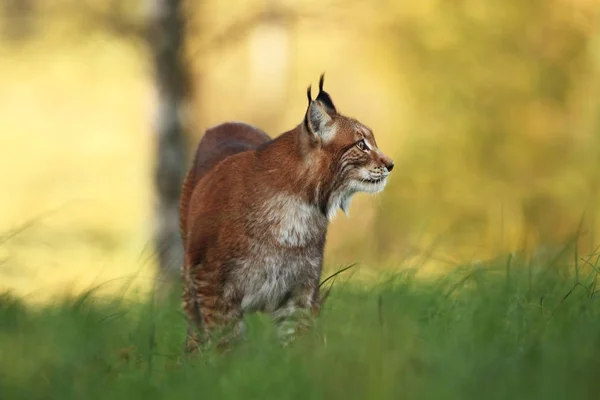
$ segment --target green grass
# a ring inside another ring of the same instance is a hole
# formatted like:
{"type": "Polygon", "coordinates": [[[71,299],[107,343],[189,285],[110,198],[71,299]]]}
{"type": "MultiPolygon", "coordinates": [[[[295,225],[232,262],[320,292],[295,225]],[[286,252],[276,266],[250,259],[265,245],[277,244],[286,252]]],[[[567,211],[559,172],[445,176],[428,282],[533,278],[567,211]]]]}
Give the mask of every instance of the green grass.
{"type": "Polygon", "coordinates": [[[176,296],[158,305],[152,301],[136,303],[96,298],[91,291],[77,298],[34,308],[7,294],[0,298],[0,399],[171,399],[194,398],[221,399],[381,399],[385,398],[446,399],[522,399],[596,398],[600,365],[600,301],[597,295],[595,266],[584,273],[581,263],[576,279],[555,266],[534,267],[501,260],[489,265],[462,268],[443,278],[427,282],[417,280],[409,273],[392,276],[373,286],[336,283],[316,327],[285,349],[276,345],[269,319],[260,315],[249,316],[247,338],[224,356],[209,352],[203,359],[180,359],[185,327],[176,296]]]}

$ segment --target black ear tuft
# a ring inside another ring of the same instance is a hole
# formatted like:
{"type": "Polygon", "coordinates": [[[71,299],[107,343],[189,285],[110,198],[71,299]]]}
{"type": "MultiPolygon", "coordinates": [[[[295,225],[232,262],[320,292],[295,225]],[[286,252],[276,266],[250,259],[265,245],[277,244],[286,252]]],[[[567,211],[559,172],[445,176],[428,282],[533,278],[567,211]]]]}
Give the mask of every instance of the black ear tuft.
{"type": "Polygon", "coordinates": [[[312,102],[311,85],[309,85],[307,89],[307,93],[308,103],[307,110],[304,121],[305,128],[309,131],[310,131],[309,120],[308,115],[310,108],[310,106],[312,102]]]}
{"type": "Polygon", "coordinates": [[[333,113],[337,113],[337,111],[328,93],[323,90],[324,80],[324,73],[322,73],[320,77],[319,84],[319,93],[316,99],[318,101],[323,105],[328,112],[333,113]]]}
{"type": "Polygon", "coordinates": [[[319,92],[322,92],[323,91],[324,77],[324,72],[323,72],[320,77],[319,84],[319,92]]]}

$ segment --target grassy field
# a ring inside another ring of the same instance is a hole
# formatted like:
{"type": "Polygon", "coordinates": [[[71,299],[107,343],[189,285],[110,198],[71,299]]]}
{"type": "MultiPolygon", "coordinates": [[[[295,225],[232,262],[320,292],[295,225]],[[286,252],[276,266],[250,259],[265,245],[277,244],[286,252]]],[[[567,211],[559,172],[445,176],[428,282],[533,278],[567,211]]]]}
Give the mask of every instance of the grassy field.
{"type": "Polygon", "coordinates": [[[3,399],[203,398],[218,399],[265,398],[276,399],[339,398],[374,399],[391,398],[480,399],[485,398],[562,399],[597,398],[597,378],[600,365],[600,302],[597,295],[597,256],[580,261],[574,275],[561,262],[527,266],[515,258],[502,259],[483,265],[464,267],[441,279],[426,282],[417,280],[408,272],[383,278],[374,286],[355,285],[352,279],[338,279],[315,329],[284,349],[274,344],[270,320],[261,314],[248,317],[248,336],[226,355],[210,353],[203,358],[181,359],[184,325],[177,298],[159,304],[150,300],[136,302],[96,297],[93,289],[81,296],[34,308],[7,294],[0,298],[0,392],[3,399]]]}

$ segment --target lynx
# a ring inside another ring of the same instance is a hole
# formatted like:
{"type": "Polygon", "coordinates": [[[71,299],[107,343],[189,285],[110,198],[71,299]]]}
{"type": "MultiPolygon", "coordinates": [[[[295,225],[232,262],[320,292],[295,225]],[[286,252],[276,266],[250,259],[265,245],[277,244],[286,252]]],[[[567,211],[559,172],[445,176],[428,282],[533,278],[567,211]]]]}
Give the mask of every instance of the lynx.
{"type": "Polygon", "coordinates": [[[318,315],[320,306],[319,287],[328,225],[340,208],[347,215],[352,196],[358,192],[375,193],[383,191],[394,165],[393,161],[378,148],[371,129],[355,119],[340,114],[328,93],[323,90],[324,75],[320,76],[318,97],[312,100],[311,85],[307,90],[308,104],[302,123],[273,139],[256,127],[244,123],[228,122],[208,129],[198,145],[193,164],[184,181],[180,206],[180,222],[185,255],[183,271],[183,305],[188,321],[187,351],[196,350],[200,344],[210,342],[213,333],[227,328],[228,335],[221,339],[220,344],[228,343],[244,331],[244,313],[263,312],[271,315],[284,341],[289,342],[318,315]]]}

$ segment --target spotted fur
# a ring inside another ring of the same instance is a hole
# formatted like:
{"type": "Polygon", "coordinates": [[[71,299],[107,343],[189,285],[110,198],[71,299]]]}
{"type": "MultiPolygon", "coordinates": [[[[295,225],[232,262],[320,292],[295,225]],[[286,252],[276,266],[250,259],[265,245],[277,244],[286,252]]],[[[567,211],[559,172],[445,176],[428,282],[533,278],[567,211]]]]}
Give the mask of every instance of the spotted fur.
{"type": "Polygon", "coordinates": [[[322,75],[317,98],[312,100],[310,86],[307,92],[308,106],[302,123],[272,140],[263,131],[244,123],[225,123],[208,130],[198,146],[193,164],[184,182],[180,208],[180,222],[185,252],[183,305],[189,322],[187,349],[194,350],[202,341],[209,341],[215,332],[225,330],[220,342],[226,344],[244,331],[243,314],[250,312],[267,312],[279,326],[284,341],[292,338],[297,330],[310,324],[309,315],[315,316],[320,308],[319,287],[328,224],[340,208],[347,214],[352,196],[358,192],[376,193],[383,190],[393,166],[392,160],[381,152],[370,129],[356,120],[339,113],[329,95],[324,91],[322,75]]]}

